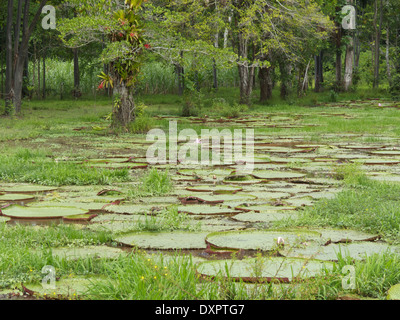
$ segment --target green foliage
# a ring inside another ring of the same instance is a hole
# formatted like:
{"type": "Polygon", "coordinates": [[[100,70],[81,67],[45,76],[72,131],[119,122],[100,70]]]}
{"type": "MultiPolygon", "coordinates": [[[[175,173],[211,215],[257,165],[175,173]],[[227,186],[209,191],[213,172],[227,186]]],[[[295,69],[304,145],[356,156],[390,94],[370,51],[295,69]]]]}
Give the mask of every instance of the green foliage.
{"type": "Polygon", "coordinates": [[[132,199],[140,197],[153,196],[161,196],[169,193],[172,189],[173,185],[170,179],[168,171],[161,172],[154,168],[153,168],[143,176],[140,183],[140,187],[135,186],[129,189],[127,193],[128,198],[132,199]]]}
{"type": "Polygon", "coordinates": [[[52,186],[71,185],[89,185],[94,184],[105,185],[120,181],[130,181],[128,170],[124,169],[120,170],[116,170],[98,169],[80,164],[60,161],[58,162],[31,151],[27,150],[23,150],[12,156],[4,155],[0,156],[0,180],[8,182],[26,182],[52,186]]]}

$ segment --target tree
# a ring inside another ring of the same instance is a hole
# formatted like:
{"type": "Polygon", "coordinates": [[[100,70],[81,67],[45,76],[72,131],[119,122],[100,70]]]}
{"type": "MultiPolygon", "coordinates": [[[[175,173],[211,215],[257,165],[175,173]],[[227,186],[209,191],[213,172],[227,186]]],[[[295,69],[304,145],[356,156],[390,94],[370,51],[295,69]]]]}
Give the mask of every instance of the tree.
{"type": "Polygon", "coordinates": [[[7,40],[6,45],[7,49],[6,68],[6,96],[5,100],[6,104],[6,114],[9,114],[13,108],[16,114],[20,113],[22,101],[23,77],[26,67],[26,63],[28,56],[28,48],[30,39],[34,29],[39,21],[42,9],[48,0],[41,0],[34,13],[33,17],[29,22],[30,14],[30,8],[31,0],[19,0],[17,14],[16,23],[14,29],[15,34],[14,41],[14,50],[13,52],[12,33],[13,9],[13,1],[9,0],[8,5],[8,9],[6,35],[7,40]],[[22,35],[20,38],[20,31],[21,17],[22,19],[22,35]],[[21,12],[22,8],[22,2],[24,2],[23,11],[21,12]]]}
{"type": "Polygon", "coordinates": [[[60,36],[66,46],[75,49],[86,45],[92,42],[102,43],[104,39],[108,39],[99,61],[109,64],[109,74],[103,73],[99,75],[102,80],[98,89],[111,87],[113,89],[114,101],[112,113],[112,127],[122,126],[126,128],[135,118],[135,106],[133,93],[140,69],[142,52],[149,46],[145,43],[144,34],[144,24],[140,14],[143,3],[148,0],[126,0],[124,4],[116,0],[101,0],[94,3],[90,0],[73,0],[68,2],[74,5],[77,11],[77,17],[62,20],[59,25],[60,36]]]}

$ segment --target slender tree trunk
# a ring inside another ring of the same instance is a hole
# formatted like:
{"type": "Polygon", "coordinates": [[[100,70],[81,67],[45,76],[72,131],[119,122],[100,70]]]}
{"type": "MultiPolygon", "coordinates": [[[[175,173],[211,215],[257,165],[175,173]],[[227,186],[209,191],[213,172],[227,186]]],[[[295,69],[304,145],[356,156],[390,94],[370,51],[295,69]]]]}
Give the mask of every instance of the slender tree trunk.
{"type": "Polygon", "coordinates": [[[38,66],[37,70],[38,84],[37,97],[40,98],[41,86],[41,82],[40,67],[41,63],[40,65],[40,56],[38,56],[37,61],[37,66],[38,66]]]}
{"type": "Polygon", "coordinates": [[[281,82],[280,95],[282,99],[285,99],[290,95],[292,87],[291,81],[292,67],[291,63],[289,61],[285,60],[281,60],[280,62],[279,60],[279,65],[281,76],[281,82]]]}
{"type": "Polygon", "coordinates": [[[44,5],[46,4],[47,0],[42,0],[37,8],[34,16],[29,25],[29,14],[30,0],[25,0],[24,12],[23,23],[23,30],[21,43],[20,43],[18,52],[17,59],[15,66],[14,82],[14,100],[13,100],[15,112],[18,113],[21,111],[22,97],[23,79],[24,67],[28,54],[28,50],[29,40],[34,29],[40,18],[41,12],[44,5]]]}
{"type": "Polygon", "coordinates": [[[374,27],[375,25],[375,37],[374,68],[374,78],[373,87],[378,89],[379,85],[379,80],[380,50],[381,30],[382,26],[383,14],[383,0],[380,0],[380,9],[379,26],[377,25],[378,13],[378,0],[375,0],[374,27]]]}
{"type": "Polygon", "coordinates": [[[12,85],[13,69],[12,43],[12,27],[13,5],[13,0],[8,0],[8,9],[6,27],[6,61],[5,94],[5,115],[9,115],[11,111],[13,98],[13,89],[12,85]]]}
{"type": "Polygon", "coordinates": [[[314,87],[315,92],[320,92],[322,88],[323,76],[323,60],[322,62],[323,56],[323,52],[321,51],[319,55],[315,56],[315,89],[314,87]]]}
{"type": "Polygon", "coordinates": [[[74,98],[78,98],[81,96],[80,85],[80,78],[79,63],[78,50],[79,49],[75,48],[73,50],[74,59],[73,57],[74,75],[74,87],[73,94],[74,98]]]}
{"type": "Polygon", "coordinates": [[[45,99],[46,99],[46,51],[44,51],[42,59],[43,59],[43,75],[42,88],[42,98],[45,99]]]}
{"type": "Polygon", "coordinates": [[[386,34],[386,50],[385,55],[387,70],[387,76],[390,88],[392,85],[392,77],[391,73],[390,56],[390,29],[391,28],[387,27],[386,34]]]}
{"type": "MultiPolygon", "coordinates": [[[[346,46],[345,59],[345,68],[343,86],[344,91],[348,91],[352,84],[353,77],[354,59],[354,37],[352,33],[354,33],[351,31],[347,31],[350,33],[349,38],[349,40],[346,46]]],[[[354,0],[347,0],[348,4],[352,5],[354,4],[354,0]]]]}
{"type": "Polygon", "coordinates": [[[251,96],[253,88],[255,67],[249,65],[248,58],[248,39],[245,38],[242,32],[239,32],[238,39],[238,53],[239,59],[238,63],[239,79],[240,99],[240,103],[242,104],[251,105],[251,96]]]}
{"type": "Polygon", "coordinates": [[[354,41],[353,37],[351,37],[347,46],[346,47],[345,63],[344,84],[344,90],[347,92],[352,84],[353,77],[354,55],[354,41]]]}

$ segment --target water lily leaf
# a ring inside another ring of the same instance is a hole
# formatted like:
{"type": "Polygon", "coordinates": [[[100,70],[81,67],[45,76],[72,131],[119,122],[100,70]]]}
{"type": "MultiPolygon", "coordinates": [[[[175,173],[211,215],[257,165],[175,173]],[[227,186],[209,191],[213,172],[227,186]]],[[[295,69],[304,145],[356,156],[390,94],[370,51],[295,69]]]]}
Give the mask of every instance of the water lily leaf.
{"type": "Polygon", "coordinates": [[[294,245],[298,243],[312,239],[320,239],[321,234],[315,231],[299,230],[246,230],[244,231],[212,233],[207,236],[206,241],[215,247],[222,248],[240,249],[249,250],[251,249],[256,250],[269,251],[277,248],[277,239],[280,237],[284,239],[285,245],[294,245]]]}
{"type": "Polygon", "coordinates": [[[0,202],[22,202],[34,200],[35,198],[34,196],[30,196],[25,194],[18,194],[15,193],[11,194],[0,194],[0,202]]]}
{"type": "Polygon", "coordinates": [[[0,192],[10,193],[25,194],[30,194],[43,193],[52,192],[58,189],[56,188],[37,185],[14,185],[16,186],[0,187],[0,192]]]}
{"type": "Polygon", "coordinates": [[[77,215],[86,213],[88,211],[74,207],[64,207],[60,206],[44,207],[33,207],[14,205],[1,210],[2,214],[7,217],[22,219],[43,219],[60,218],[60,217],[77,215]]]}
{"type": "Polygon", "coordinates": [[[206,247],[205,238],[208,232],[137,232],[118,237],[115,240],[125,245],[132,246],[144,249],[176,250],[183,249],[205,249],[206,247]]]}
{"type": "Polygon", "coordinates": [[[64,258],[62,259],[72,260],[80,258],[88,258],[92,259],[97,258],[116,258],[122,254],[126,254],[126,252],[119,248],[114,248],[103,245],[104,246],[92,246],[78,247],[72,248],[68,247],[52,248],[52,255],[55,257],[64,258]]]}
{"type": "Polygon", "coordinates": [[[242,212],[241,210],[229,209],[231,208],[221,206],[201,205],[188,205],[184,206],[178,206],[178,211],[183,213],[187,213],[193,215],[232,215],[237,214],[242,212]]]}
{"type": "Polygon", "coordinates": [[[255,171],[251,174],[256,178],[258,179],[275,180],[282,180],[289,179],[302,178],[306,176],[306,174],[296,172],[282,171],[275,171],[272,170],[268,171],[255,171]]]}
{"type": "Polygon", "coordinates": [[[397,284],[393,286],[388,290],[387,299],[388,300],[400,300],[400,284],[397,284]]]}
{"type": "Polygon", "coordinates": [[[282,282],[290,282],[296,279],[302,279],[315,276],[322,273],[325,270],[333,269],[333,263],[311,259],[286,258],[280,257],[264,257],[260,258],[254,258],[238,260],[226,260],[208,261],[197,264],[197,272],[201,275],[212,278],[217,276],[228,277],[233,280],[252,283],[277,281],[282,282]]]}

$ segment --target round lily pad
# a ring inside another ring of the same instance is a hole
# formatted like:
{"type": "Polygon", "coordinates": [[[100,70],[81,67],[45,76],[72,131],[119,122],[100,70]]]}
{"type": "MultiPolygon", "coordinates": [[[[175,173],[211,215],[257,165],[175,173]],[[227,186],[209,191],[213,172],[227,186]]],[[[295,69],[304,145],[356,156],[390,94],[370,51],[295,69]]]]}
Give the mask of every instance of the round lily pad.
{"type": "Polygon", "coordinates": [[[30,196],[25,194],[18,194],[14,193],[16,194],[0,194],[0,202],[21,202],[33,200],[36,198],[34,196],[30,196]]]}
{"type": "Polygon", "coordinates": [[[25,194],[29,194],[42,193],[51,192],[57,190],[57,188],[52,187],[48,187],[37,185],[14,185],[16,186],[0,187],[0,192],[10,193],[25,194]]]}
{"type": "Polygon", "coordinates": [[[33,207],[14,205],[1,210],[3,215],[8,217],[22,219],[41,219],[60,218],[60,217],[77,215],[86,213],[88,211],[74,207],[63,207],[59,206],[47,207],[33,207]]]}
{"type": "Polygon", "coordinates": [[[388,290],[387,300],[400,300],[400,284],[397,284],[393,286],[388,290]]]}
{"type": "Polygon", "coordinates": [[[306,176],[306,174],[296,172],[282,171],[275,171],[272,170],[268,171],[255,171],[251,174],[256,178],[258,179],[275,180],[282,180],[289,179],[302,178],[306,176]]]}
{"type": "Polygon", "coordinates": [[[114,248],[102,245],[104,246],[92,246],[78,247],[74,248],[66,247],[56,248],[52,249],[52,255],[61,258],[69,260],[71,259],[86,258],[116,258],[121,255],[125,253],[124,251],[118,248],[114,248]]]}
{"type": "Polygon", "coordinates": [[[268,251],[277,248],[277,239],[280,237],[284,239],[286,245],[294,245],[300,242],[312,239],[319,239],[322,235],[319,233],[314,231],[298,230],[248,230],[244,231],[238,231],[228,232],[212,233],[207,236],[206,241],[215,247],[220,248],[242,249],[249,250],[251,249],[258,250],[268,251]]]}
{"type": "Polygon", "coordinates": [[[186,190],[196,192],[213,192],[214,194],[221,193],[235,193],[243,190],[243,188],[234,186],[224,185],[198,185],[196,186],[192,186],[186,187],[186,190]]]}
{"type": "Polygon", "coordinates": [[[226,260],[208,261],[200,263],[197,267],[197,271],[202,275],[213,277],[218,276],[229,277],[234,280],[241,280],[245,282],[274,281],[289,282],[295,279],[301,279],[318,275],[327,269],[332,269],[334,264],[330,262],[316,260],[310,259],[310,260],[294,258],[274,257],[263,257],[261,258],[255,258],[239,260],[226,260]]]}
{"type": "Polygon", "coordinates": [[[125,245],[132,246],[144,249],[176,250],[183,249],[205,249],[206,247],[205,238],[207,234],[206,232],[140,232],[136,233],[133,233],[118,237],[115,240],[125,245]]]}
{"type": "Polygon", "coordinates": [[[222,206],[202,205],[188,205],[184,206],[179,206],[177,211],[194,215],[232,215],[237,214],[242,212],[243,211],[233,209],[226,207],[222,206]]]}

